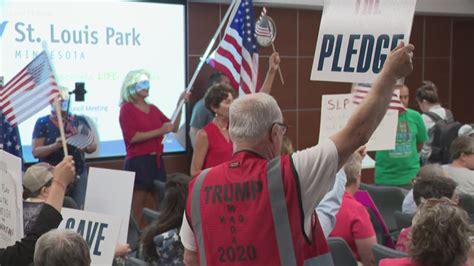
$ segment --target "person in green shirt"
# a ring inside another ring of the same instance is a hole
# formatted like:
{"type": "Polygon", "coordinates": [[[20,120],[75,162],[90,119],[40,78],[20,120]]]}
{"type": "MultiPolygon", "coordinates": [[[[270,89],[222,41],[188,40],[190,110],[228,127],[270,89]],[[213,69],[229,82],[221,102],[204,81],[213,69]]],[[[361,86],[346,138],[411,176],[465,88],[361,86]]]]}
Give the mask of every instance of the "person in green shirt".
{"type": "Polygon", "coordinates": [[[409,91],[408,87],[404,85],[400,85],[400,99],[407,111],[400,111],[397,128],[395,150],[376,151],[375,180],[375,185],[382,185],[398,186],[406,188],[411,188],[411,182],[416,176],[420,168],[420,164],[419,153],[424,143],[428,138],[427,132],[422,118],[420,114],[414,110],[408,108],[409,98],[409,91]]]}

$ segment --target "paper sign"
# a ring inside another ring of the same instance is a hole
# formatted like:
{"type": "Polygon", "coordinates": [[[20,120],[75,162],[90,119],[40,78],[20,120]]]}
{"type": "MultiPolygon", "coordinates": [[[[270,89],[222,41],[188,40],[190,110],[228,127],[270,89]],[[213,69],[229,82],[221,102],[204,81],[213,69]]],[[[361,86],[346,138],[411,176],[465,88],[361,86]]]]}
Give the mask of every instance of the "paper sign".
{"type": "Polygon", "coordinates": [[[119,238],[119,243],[126,243],[127,241],[128,227],[131,208],[131,203],[134,184],[135,172],[97,168],[90,168],[89,172],[87,189],[84,210],[99,213],[106,214],[121,218],[121,224],[119,238]]]}
{"type": "Polygon", "coordinates": [[[120,227],[120,219],[112,216],[90,212],[65,208],[62,208],[61,213],[63,219],[58,228],[72,230],[80,234],[86,242],[89,248],[92,264],[93,265],[112,265],[120,227]]]}
{"type": "Polygon", "coordinates": [[[345,82],[372,83],[375,76],[380,72],[389,52],[397,46],[400,41],[409,42],[415,8],[416,0],[325,0],[312,69],[311,80],[319,80],[345,82]]]}
{"type": "MultiPolygon", "coordinates": [[[[349,119],[357,106],[352,103],[352,94],[337,94],[333,95],[322,95],[321,119],[319,141],[320,142],[345,127],[349,119]]],[[[385,116],[373,134],[366,146],[368,151],[385,150],[391,150],[395,148],[395,144],[398,118],[398,111],[394,110],[388,110],[385,116]]]]}
{"type": "Polygon", "coordinates": [[[23,190],[22,188],[21,159],[6,152],[0,149],[0,248],[4,248],[8,246],[12,245],[23,237],[23,209],[22,196],[23,190]]]}

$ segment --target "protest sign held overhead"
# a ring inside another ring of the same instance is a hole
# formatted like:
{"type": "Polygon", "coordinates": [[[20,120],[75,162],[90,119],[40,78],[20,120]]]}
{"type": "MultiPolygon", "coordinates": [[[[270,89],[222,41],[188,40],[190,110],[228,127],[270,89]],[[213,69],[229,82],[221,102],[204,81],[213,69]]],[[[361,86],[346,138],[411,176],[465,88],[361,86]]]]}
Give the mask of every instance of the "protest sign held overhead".
{"type": "Polygon", "coordinates": [[[115,248],[117,243],[120,227],[120,219],[117,217],[85,211],[63,208],[61,212],[63,219],[59,227],[61,229],[73,230],[82,236],[88,245],[92,261],[90,265],[111,265],[114,257],[115,248]]]}
{"type": "Polygon", "coordinates": [[[324,7],[311,74],[311,80],[318,80],[344,82],[372,83],[374,78],[381,70],[388,55],[401,41],[409,43],[410,36],[415,8],[416,0],[371,0],[367,1],[357,0],[325,0],[324,7]]]}

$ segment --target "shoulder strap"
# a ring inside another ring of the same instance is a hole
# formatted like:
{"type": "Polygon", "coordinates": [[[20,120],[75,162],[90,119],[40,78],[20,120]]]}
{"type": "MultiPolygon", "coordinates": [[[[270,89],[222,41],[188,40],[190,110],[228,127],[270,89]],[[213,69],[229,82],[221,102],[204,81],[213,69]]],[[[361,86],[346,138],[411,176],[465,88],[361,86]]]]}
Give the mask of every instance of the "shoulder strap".
{"type": "Polygon", "coordinates": [[[449,121],[454,121],[454,117],[452,111],[448,109],[445,108],[446,116],[446,120],[449,121]]]}
{"type": "Polygon", "coordinates": [[[433,112],[427,112],[423,114],[427,115],[429,117],[435,122],[442,120],[444,119],[442,118],[437,114],[433,112]]]}

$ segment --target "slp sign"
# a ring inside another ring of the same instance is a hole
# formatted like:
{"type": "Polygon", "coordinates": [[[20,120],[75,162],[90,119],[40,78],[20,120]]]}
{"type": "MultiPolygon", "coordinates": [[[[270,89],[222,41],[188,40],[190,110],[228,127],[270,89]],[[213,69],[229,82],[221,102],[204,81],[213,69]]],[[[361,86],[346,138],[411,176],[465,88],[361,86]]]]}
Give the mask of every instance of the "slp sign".
{"type": "Polygon", "coordinates": [[[311,80],[319,80],[358,83],[372,83],[374,78],[380,71],[390,51],[394,49],[401,40],[408,44],[410,35],[416,2],[415,0],[326,0],[324,6],[311,75],[311,80]]]}

